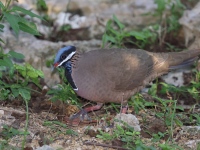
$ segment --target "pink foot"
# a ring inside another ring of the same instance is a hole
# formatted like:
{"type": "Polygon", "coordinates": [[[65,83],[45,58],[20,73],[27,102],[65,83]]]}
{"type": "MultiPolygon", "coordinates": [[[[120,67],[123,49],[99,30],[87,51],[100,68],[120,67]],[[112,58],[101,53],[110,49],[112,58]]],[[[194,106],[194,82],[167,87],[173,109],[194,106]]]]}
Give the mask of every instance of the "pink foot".
{"type": "Polygon", "coordinates": [[[85,120],[89,120],[89,122],[92,122],[87,113],[92,111],[99,110],[103,105],[103,103],[98,103],[97,105],[88,107],[81,110],[80,111],[69,118],[70,117],[65,117],[65,122],[66,120],[67,124],[69,124],[73,126],[78,126],[81,121],[83,122],[85,120]]]}
{"type": "Polygon", "coordinates": [[[126,114],[126,113],[128,109],[128,105],[124,106],[122,106],[120,112],[126,114]]]}

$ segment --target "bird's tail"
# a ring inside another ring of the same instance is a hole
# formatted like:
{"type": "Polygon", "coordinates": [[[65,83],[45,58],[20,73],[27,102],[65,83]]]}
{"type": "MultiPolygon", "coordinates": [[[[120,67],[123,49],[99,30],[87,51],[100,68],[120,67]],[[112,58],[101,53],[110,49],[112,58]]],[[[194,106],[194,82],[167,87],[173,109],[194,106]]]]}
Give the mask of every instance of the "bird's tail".
{"type": "Polygon", "coordinates": [[[169,65],[169,69],[176,69],[180,68],[193,64],[195,60],[196,61],[198,59],[198,55],[200,55],[200,49],[195,49],[197,50],[189,50],[178,52],[167,53],[169,54],[168,61],[169,65]]]}
{"type": "Polygon", "coordinates": [[[198,60],[198,57],[194,57],[196,58],[192,58],[183,62],[178,65],[169,66],[169,68],[170,70],[183,68],[187,66],[189,66],[193,64],[194,64],[195,61],[198,60]]]}
{"type": "Polygon", "coordinates": [[[165,64],[168,64],[168,69],[176,69],[180,68],[193,64],[194,61],[198,59],[198,55],[200,55],[200,49],[195,49],[197,50],[189,50],[178,52],[162,53],[154,53],[154,57],[155,55],[157,59],[158,58],[165,62],[165,64]]]}

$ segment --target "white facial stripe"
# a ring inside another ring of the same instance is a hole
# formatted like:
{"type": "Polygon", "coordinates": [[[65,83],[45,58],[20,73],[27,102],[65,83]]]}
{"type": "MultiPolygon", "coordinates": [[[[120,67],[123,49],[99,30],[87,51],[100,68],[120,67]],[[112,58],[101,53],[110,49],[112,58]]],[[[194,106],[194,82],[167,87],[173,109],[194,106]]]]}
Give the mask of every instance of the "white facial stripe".
{"type": "Polygon", "coordinates": [[[73,52],[69,55],[67,55],[69,56],[65,58],[58,66],[58,67],[62,65],[62,64],[70,59],[71,59],[71,57],[77,52],[73,52]]]}
{"type": "Polygon", "coordinates": [[[78,88],[72,90],[77,91],[78,91],[78,88]]]}

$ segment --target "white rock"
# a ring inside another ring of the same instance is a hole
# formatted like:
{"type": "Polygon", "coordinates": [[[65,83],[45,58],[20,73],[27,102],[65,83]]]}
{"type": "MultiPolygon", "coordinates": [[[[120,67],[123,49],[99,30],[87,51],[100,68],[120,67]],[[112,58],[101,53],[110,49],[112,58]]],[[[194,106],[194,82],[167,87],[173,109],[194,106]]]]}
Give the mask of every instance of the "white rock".
{"type": "Polygon", "coordinates": [[[184,12],[183,16],[179,19],[179,23],[182,25],[183,25],[184,32],[185,36],[185,45],[188,46],[191,39],[192,40],[195,36],[196,38],[194,39],[198,42],[194,42],[192,45],[191,44],[189,49],[198,48],[200,48],[199,40],[200,36],[200,2],[198,2],[196,6],[191,10],[188,10],[184,11],[184,12]]]}
{"type": "Polygon", "coordinates": [[[186,146],[194,150],[197,149],[197,144],[200,143],[200,139],[198,140],[199,139],[195,140],[190,140],[185,143],[186,146]]]}
{"type": "Polygon", "coordinates": [[[184,82],[183,73],[187,73],[191,72],[191,69],[190,68],[187,68],[183,69],[179,69],[172,72],[170,72],[167,74],[160,77],[167,83],[175,86],[178,87],[184,86],[184,82]]]}
{"type": "Polygon", "coordinates": [[[47,90],[49,88],[46,86],[47,85],[43,86],[42,90],[47,90]]]}
{"type": "Polygon", "coordinates": [[[4,110],[0,110],[0,119],[4,114],[4,110]]]}
{"type": "Polygon", "coordinates": [[[117,114],[114,119],[115,121],[116,119],[115,124],[114,123],[115,127],[117,125],[123,126],[123,124],[116,120],[119,120],[120,120],[126,123],[130,126],[134,128],[135,131],[141,131],[141,130],[138,119],[132,114],[128,114],[120,113],[121,114],[117,114]]]}
{"type": "Polygon", "coordinates": [[[36,149],[34,150],[55,150],[55,149],[47,145],[43,145],[43,146],[36,149]]]}
{"type": "Polygon", "coordinates": [[[185,131],[189,132],[187,131],[193,131],[200,132],[200,126],[182,126],[181,128],[185,131]]]}
{"type": "Polygon", "coordinates": [[[84,27],[80,25],[82,24],[86,21],[86,17],[84,16],[74,15],[72,18],[71,15],[73,14],[69,13],[60,12],[58,15],[56,20],[55,21],[55,25],[60,27],[61,26],[67,24],[71,25],[72,29],[77,29],[82,27],[84,27]]]}
{"type": "Polygon", "coordinates": [[[183,77],[183,72],[177,72],[171,73],[172,72],[168,73],[168,74],[161,77],[166,83],[179,87],[183,86],[184,82],[183,77]]]}
{"type": "Polygon", "coordinates": [[[136,7],[140,7],[144,8],[144,11],[149,12],[156,9],[157,7],[157,5],[156,5],[154,0],[135,0],[134,4],[135,4],[136,7]]]}

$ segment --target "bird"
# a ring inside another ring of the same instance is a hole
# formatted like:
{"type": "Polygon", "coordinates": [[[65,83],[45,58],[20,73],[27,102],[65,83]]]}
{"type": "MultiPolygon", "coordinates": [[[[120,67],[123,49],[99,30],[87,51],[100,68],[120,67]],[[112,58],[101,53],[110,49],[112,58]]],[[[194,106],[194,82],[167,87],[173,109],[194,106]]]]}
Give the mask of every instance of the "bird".
{"type": "Polygon", "coordinates": [[[200,49],[189,50],[185,50],[180,52],[173,52],[161,53],[151,52],[144,50],[140,49],[114,48],[100,49],[92,50],[88,52],[81,52],[77,50],[75,46],[70,45],[62,48],[58,51],[55,57],[54,63],[54,67],[60,67],[62,66],[65,70],[65,75],[69,83],[77,95],[90,101],[97,102],[97,105],[88,107],[83,109],[79,112],[73,118],[80,116],[84,116],[88,112],[100,109],[104,103],[112,102],[116,103],[120,103],[124,106],[121,110],[122,113],[126,113],[127,107],[127,103],[131,96],[138,92],[157,77],[167,73],[171,70],[180,68],[192,63],[197,60],[200,53],[200,49]]]}

